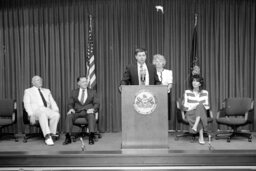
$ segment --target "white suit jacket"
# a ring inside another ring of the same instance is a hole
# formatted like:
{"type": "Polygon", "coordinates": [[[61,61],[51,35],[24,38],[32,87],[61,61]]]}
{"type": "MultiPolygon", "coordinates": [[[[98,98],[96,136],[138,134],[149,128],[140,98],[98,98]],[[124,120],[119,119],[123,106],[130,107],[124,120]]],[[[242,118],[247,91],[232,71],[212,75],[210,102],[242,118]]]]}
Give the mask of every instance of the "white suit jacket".
{"type": "MultiPolygon", "coordinates": [[[[34,87],[29,88],[24,91],[24,96],[23,100],[25,109],[30,117],[31,116],[35,113],[35,111],[42,107],[44,107],[43,101],[40,95],[38,88],[34,87]]],[[[51,94],[51,92],[49,89],[41,88],[41,91],[47,103],[47,108],[49,108],[53,110],[54,111],[59,112],[59,109],[56,103],[51,94]]]]}

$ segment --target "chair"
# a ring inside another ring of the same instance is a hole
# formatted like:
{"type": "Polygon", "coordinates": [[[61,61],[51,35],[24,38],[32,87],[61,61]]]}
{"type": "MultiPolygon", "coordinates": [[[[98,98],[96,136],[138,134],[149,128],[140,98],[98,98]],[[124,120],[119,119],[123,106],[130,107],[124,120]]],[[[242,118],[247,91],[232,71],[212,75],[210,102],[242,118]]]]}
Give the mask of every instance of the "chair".
{"type": "Polygon", "coordinates": [[[28,139],[38,137],[43,139],[44,137],[42,132],[41,129],[38,119],[35,124],[31,124],[29,118],[28,114],[25,109],[24,107],[24,103],[23,106],[23,122],[26,128],[24,128],[29,130],[29,133],[26,133],[26,130],[25,133],[24,137],[23,142],[26,143],[28,139]],[[32,132],[30,132],[33,128],[39,130],[39,132],[30,133],[32,132]]]}
{"type": "MultiPolygon", "coordinates": [[[[77,134],[76,134],[72,137],[72,141],[75,142],[77,138],[82,137],[90,136],[89,135],[87,127],[88,129],[88,122],[86,118],[78,118],[74,121],[73,125],[78,126],[81,130],[81,132],[77,134]]],[[[102,137],[98,130],[99,119],[98,118],[98,113],[95,113],[96,124],[96,128],[97,132],[95,132],[94,136],[95,134],[94,140],[97,141],[98,141],[98,139],[102,138],[102,137]]]]}
{"type": "Polygon", "coordinates": [[[15,133],[2,133],[3,128],[13,125],[17,123],[17,115],[16,100],[10,99],[0,99],[0,137],[3,138],[3,137],[14,138],[17,143],[18,139],[15,135],[15,133]]]}
{"type": "Polygon", "coordinates": [[[241,97],[237,98],[228,98],[224,100],[222,104],[222,108],[220,110],[217,114],[216,121],[219,125],[225,125],[231,127],[232,130],[223,132],[224,131],[217,132],[214,139],[227,138],[227,142],[230,142],[231,138],[238,136],[242,136],[248,138],[249,143],[250,142],[252,141],[252,136],[250,132],[246,132],[238,131],[238,128],[245,125],[250,124],[252,120],[251,119],[253,116],[254,105],[254,101],[250,98],[246,98],[241,97]]]}
{"type": "MultiPolygon", "coordinates": [[[[177,120],[179,124],[187,125],[188,127],[189,123],[186,117],[186,112],[183,107],[182,102],[183,101],[182,99],[178,99],[176,102],[176,108],[177,120]]],[[[181,137],[192,137],[192,142],[194,142],[195,141],[197,136],[199,136],[199,133],[193,133],[188,131],[184,131],[183,129],[182,134],[178,134],[176,130],[176,133],[175,140],[177,140],[181,137]]],[[[209,124],[213,122],[213,115],[211,110],[207,110],[207,114],[208,124],[209,124]]],[[[209,136],[208,133],[204,132],[204,137],[208,137],[209,136]]]]}

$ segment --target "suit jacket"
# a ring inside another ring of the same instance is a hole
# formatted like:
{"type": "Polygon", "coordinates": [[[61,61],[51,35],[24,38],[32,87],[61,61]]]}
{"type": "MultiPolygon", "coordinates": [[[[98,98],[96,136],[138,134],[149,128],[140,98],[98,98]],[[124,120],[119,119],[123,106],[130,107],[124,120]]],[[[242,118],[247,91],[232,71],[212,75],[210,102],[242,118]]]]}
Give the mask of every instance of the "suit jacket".
{"type": "MultiPolygon", "coordinates": [[[[30,117],[31,116],[32,116],[36,110],[37,110],[42,107],[44,107],[44,104],[40,94],[38,88],[34,87],[29,88],[24,91],[24,96],[23,100],[25,109],[30,117]]],[[[51,92],[49,89],[41,88],[41,91],[47,103],[47,107],[57,112],[59,112],[59,109],[55,101],[52,96],[51,92]]]]}
{"type": "Polygon", "coordinates": [[[68,104],[68,110],[73,109],[77,112],[79,112],[83,110],[87,110],[93,108],[95,111],[96,113],[99,109],[99,105],[100,107],[98,96],[97,98],[97,94],[95,90],[92,90],[87,88],[87,98],[84,104],[82,104],[78,98],[79,92],[79,87],[71,92],[70,100],[68,104]]]}
{"type": "MultiPolygon", "coordinates": [[[[123,75],[123,77],[120,83],[120,85],[139,85],[138,72],[137,64],[132,64],[127,66],[125,71],[123,75]]],[[[150,64],[147,64],[148,71],[149,75],[149,85],[157,85],[162,83],[159,80],[155,66],[150,64]]]]}

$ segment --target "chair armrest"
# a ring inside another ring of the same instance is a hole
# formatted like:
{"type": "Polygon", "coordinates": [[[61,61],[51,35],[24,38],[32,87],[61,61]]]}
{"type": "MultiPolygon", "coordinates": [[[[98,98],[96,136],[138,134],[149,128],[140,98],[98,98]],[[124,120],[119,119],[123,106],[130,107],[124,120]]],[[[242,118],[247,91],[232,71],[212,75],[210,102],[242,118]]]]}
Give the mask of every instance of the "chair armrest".
{"type": "Polygon", "coordinates": [[[12,115],[12,120],[15,124],[17,121],[17,104],[15,99],[14,101],[14,102],[13,106],[14,104],[13,108],[14,107],[12,115]]]}
{"type": "Polygon", "coordinates": [[[251,122],[253,122],[254,118],[254,109],[250,109],[252,110],[249,110],[248,115],[248,120],[251,122]]]}
{"type": "Polygon", "coordinates": [[[12,116],[12,120],[15,124],[17,121],[17,110],[15,110],[16,111],[13,111],[12,116]]]}
{"type": "Polygon", "coordinates": [[[96,111],[95,116],[96,122],[99,118],[98,117],[98,111],[97,113],[96,111]]]}
{"type": "Polygon", "coordinates": [[[245,115],[245,119],[247,122],[248,118],[248,113],[250,112],[246,112],[245,115]]]}
{"type": "Polygon", "coordinates": [[[183,109],[181,104],[179,103],[181,103],[180,100],[180,98],[177,102],[176,100],[176,105],[177,119],[180,123],[181,122],[185,120],[185,111],[183,109]]]}
{"type": "Polygon", "coordinates": [[[183,120],[185,120],[185,111],[183,110],[181,110],[181,115],[183,120]]]}
{"type": "Polygon", "coordinates": [[[217,113],[216,119],[219,119],[220,117],[224,117],[225,115],[224,109],[225,110],[223,107],[222,109],[220,109],[217,113]]]}
{"type": "Polygon", "coordinates": [[[208,117],[212,119],[213,119],[213,113],[211,109],[207,109],[209,110],[206,110],[207,114],[207,118],[208,117]]]}

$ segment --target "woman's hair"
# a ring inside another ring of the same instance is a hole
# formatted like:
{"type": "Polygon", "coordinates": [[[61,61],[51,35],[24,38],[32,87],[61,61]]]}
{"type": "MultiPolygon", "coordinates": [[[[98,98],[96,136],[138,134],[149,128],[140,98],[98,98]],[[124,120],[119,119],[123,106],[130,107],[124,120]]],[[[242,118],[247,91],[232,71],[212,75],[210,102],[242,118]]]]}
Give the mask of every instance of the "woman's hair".
{"type": "Polygon", "coordinates": [[[202,89],[203,91],[204,85],[204,79],[199,75],[192,75],[190,78],[190,89],[193,90],[193,83],[192,85],[193,80],[194,80],[198,81],[201,85],[199,88],[199,93],[202,89]]]}
{"type": "Polygon", "coordinates": [[[158,60],[162,62],[163,64],[163,68],[166,64],[166,60],[164,56],[159,54],[155,54],[153,57],[153,64],[155,65],[156,64],[156,60],[158,60]]]}

